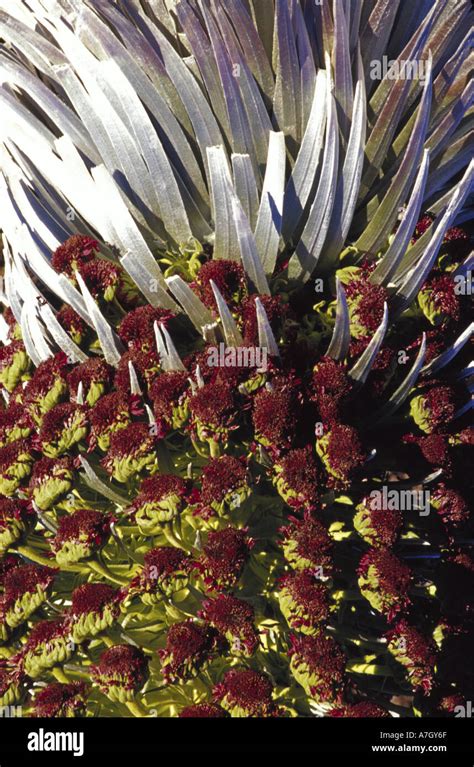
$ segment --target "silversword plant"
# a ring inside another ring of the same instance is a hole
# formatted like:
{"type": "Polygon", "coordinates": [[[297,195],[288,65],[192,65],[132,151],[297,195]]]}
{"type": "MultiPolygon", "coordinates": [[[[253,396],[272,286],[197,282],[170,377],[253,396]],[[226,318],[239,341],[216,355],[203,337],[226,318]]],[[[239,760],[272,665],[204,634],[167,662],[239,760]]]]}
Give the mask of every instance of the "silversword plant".
{"type": "Polygon", "coordinates": [[[0,706],[21,707],[24,716],[147,716],[151,717],[455,715],[473,699],[474,569],[470,512],[473,431],[469,424],[472,385],[470,293],[455,288],[472,270],[470,223],[472,216],[472,13],[470,0],[350,0],[0,0],[0,205],[4,266],[0,361],[0,706]],[[265,352],[265,365],[210,364],[210,353],[221,348],[265,352]],[[429,498],[429,514],[389,503],[391,491],[429,498]],[[390,62],[379,81],[370,74],[373,61],[390,62]]]}

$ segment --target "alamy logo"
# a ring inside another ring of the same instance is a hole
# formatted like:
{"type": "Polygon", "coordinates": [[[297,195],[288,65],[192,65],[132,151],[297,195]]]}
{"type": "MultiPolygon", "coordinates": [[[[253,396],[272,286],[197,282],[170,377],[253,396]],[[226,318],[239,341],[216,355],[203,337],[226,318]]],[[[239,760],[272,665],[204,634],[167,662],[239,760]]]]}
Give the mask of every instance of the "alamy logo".
{"type": "Polygon", "coordinates": [[[227,347],[224,343],[220,343],[218,347],[211,347],[208,352],[208,356],[207,363],[209,367],[254,367],[263,371],[267,371],[267,356],[268,352],[266,347],[227,347]]]}
{"type": "Polygon", "coordinates": [[[383,56],[381,60],[372,60],[370,63],[370,78],[373,80],[380,80],[384,79],[393,80],[419,80],[423,85],[428,75],[428,65],[427,61],[421,60],[390,60],[387,56],[383,56]]]}
{"type": "Polygon", "coordinates": [[[455,718],[472,718],[473,710],[472,701],[468,700],[465,705],[460,704],[454,707],[454,714],[455,718]]]}
{"type": "Polygon", "coordinates": [[[369,507],[375,511],[388,510],[411,511],[418,511],[420,516],[427,516],[430,512],[430,492],[427,490],[409,490],[389,489],[384,485],[381,490],[374,490],[370,493],[369,507]]]}
{"type": "Polygon", "coordinates": [[[84,732],[55,732],[45,731],[42,727],[37,731],[33,731],[28,734],[28,750],[36,752],[41,751],[68,751],[73,752],[73,756],[83,756],[84,752],[84,732]]]}

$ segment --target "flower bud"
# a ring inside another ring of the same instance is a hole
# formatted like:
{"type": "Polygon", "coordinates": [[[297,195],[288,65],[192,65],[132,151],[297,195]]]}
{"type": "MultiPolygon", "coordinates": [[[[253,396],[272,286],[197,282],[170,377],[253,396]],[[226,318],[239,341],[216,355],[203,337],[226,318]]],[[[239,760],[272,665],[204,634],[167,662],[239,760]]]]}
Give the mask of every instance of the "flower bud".
{"type": "Polygon", "coordinates": [[[256,393],[253,403],[253,422],[255,433],[255,439],[264,446],[278,450],[290,447],[294,438],[298,412],[298,391],[296,383],[293,378],[285,378],[281,376],[275,379],[264,388],[256,393]]]}
{"type": "Polygon", "coordinates": [[[102,451],[107,451],[110,446],[110,440],[112,435],[122,429],[125,429],[131,422],[130,409],[126,399],[122,393],[118,392],[113,392],[102,397],[89,412],[88,416],[90,423],[90,444],[92,448],[97,444],[102,451]]]}
{"type": "Polygon", "coordinates": [[[207,541],[203,548],[203,554],[198,563],[198,568],[207,587],[218,589],[231,589],[236,585],[242,573],[250,551],[253,541],[247,537],[246,530],[229,527],[223,530],[209,532],[207,541]]]}
{"type": "Polygon", "coordinates": [[[402,619],[387,633],[388,649],[395,659],[406,668],[409,680],[414,689],[421,688],[425,694],[429,692],[432,686],[435,668],[436,657],[435,646],[432,640],[424,637],[413,627],[406,620],[402,619]]]}
{"type": "Polygon", "coordinates": [[[68,616],[68,622],[72,639],[75,643],[80,643],[86,639],[92,638],[112,625],[120,613],[120,593],[107,584],[99,583],[84,583],[72,592],[72,602],[68,616]]]}
{"type": "Polygon", "coordinates": [[[231,311],[238,309],[242,301],[248,295],[245,272],[241,264],[236,261],[223,259],[209,261],[202,265],[197,275],[193,286],[196,293],[204,304],[215,311],[217,310],[215,298],[211,284],[211,280],[217,287],[231,311]]]}
{"type": "Polygon", "coordinates": [[[110,516],[104,512],[85,509],[81,509],[71,514],[61,517],[55,537],[51,544],[58,565],[69,565],[91,557],[96,553],[99,548],[105,544],[110,533],[110,516]]]}
{"type": "Polygon", "coordinates": [[[285,559],[294,570],[301,571],[305,570],[324,577],[330,576],[334,569],[332,557],[333,543],[331,538],[323,524],[309,514],[305,514],[303,520],[291,518],[291,524],[281,529],[283,535],[282,546],[285,559]]]}
{"type": "Polygon", "coordinates": [[[151,432],[149,424],[142,422],[131,423],[131,424],[111,434],[110,447],[105,457],[102,461],[102,464],[110,475],[119,482],[126,483],[131,477],[143,472],[154,474],[158,469],[158,461],[155,449],[155,438],[151,432]]]}
{"type": "Polygon", "coordinates": [[[430,434],[440,428],[445,427],[451,422],[457,409],[456,397],[450,386],[434,385],[412,398],[410,405],[410,414],[419,428],[426,433],[430,434]]]}
{"type": "Polygon", "coordinates": [[[14,629],[28,619],[48,598],[56,572],[52,568],[33,565],[25,565],[8,570],[3,579],[4,592],[0,607],[0,622],[6,628],[14,629]]]}
{"type": "Polygon", "coordinates": [[[88,326],[80,316],[68,305],[64,305],[59,311],[55,317],[61,326],[68,334],[77,345],[81,345],[86,338],[88,331],[88,326]]]}
{"type": "Polygon", "coordinates": [[[346,365],[336,361],[329,357],[323,357],[313,369],[310,391],[311,397],[317,406],[322,422],[331,427],[340,420],[343,407],[352,388],[346,365]]]}
{"type": "Polygon", "coordinates": [[[227,712],[233,717],[268,717],[277,715],[278,711],[273,699],[273,686],[266,674],[247,669],[232,669],[225,674],[221,683],[215,686],[213,691],[214,697],[227,712]]]}
{"type": "Polygon", "coordinates": [[[310,571],[303,571],[294,573],[288,573],[281,578],[280,588],[277,596],[280,608],[290,627],[304,634],[315,635],[321,630],[321,623],[326,620],[329,614],[329,596],[326,586],[316,581],[310,571]]]}
{"type": "Polygon", "coordinates": [[[64,718],[81,717],[85,714],[88,691],[86,685],[81,682],[73,682],[68,684],[52,683],[39,690],[35,696],[33,709],[35,717],[53,718],[57,717],[64,718]]]}
{"type": "Polygon", "coordinates": [[[159,357],[155,350],[151,349],[144,352],[137,348],[133,348],[122,354],[114,379],[114,385],[117,390],[127,397],[131,396],[130,362],[136,374],[139,385],[142,391],[147,391],[150,387],[161,370],[161,366],[159,357]]]}
{"type": "Polygon", "coordinates": [[[57,458],[65,453],[86,437],[88,429],[86,411],[85,407],[69,403],[62,403],[55,406],[44,415],[38,439],[42,452],[50,458],[57,458]]]}
{"type": "Polygon", "coordinates": [[[30,444],[28,440],[20,439],[6,445],[0,449],[0,495],[11,496],[19,488],[21,484],[30,474],[33,461],[30,444]]]}
{"type": "Polygon", "coordinates": [[[67,395],[67,359],[65,353],[61,352],[46,360],[38,366],[33,376],[24,389],[23,403],[28,414],[35,424],[39,427],[45,414],[61,401],[67,395]]]}
{"type": "Polygon", "coordinates": [[[397,613],[406,608],[411,603],[407,593],[411,580],[411,570],[387,549],[371,549],[362,557],[358,570],[359,577],[358,582],[361,593],[375,610],[385,615],[389,621],[393,619],[397,613]]]}
{"type": "Polygon", "coordinates": [[[364,463],[366,456],[362,448],[360,440],[356,430],[352,426],[337,424],[316,442],[316,450],[324,465],[326,471],[338,481],[345,484],[356,470],[364,463]]]}
{"type": "Polygon", "coordinates": [[[45,670],[51,669],[56,665],[61,664],[70,659],[74,650],[73,643],[69,635],[66,623],[62,620],[52,621],[45,620],[36,624],[30,633],[28,639],[21,652],[24,671],[30,677],[35,679],[41,676],[45,670]]]}
{"type": "Polygon", "coordinates": [[[68,456],[58,459],[44,457],[34,464],[32,473],[29,484],[29,490],[36,506],[41,510],[48,510],[64,496],[70,491],[73,485],[74,475],[73,460],[68,456]]]}
{"type": "Polygon", "coordinates": [[[79,384],[82,384],[84,401],[91,407],[104,395],[110,386],[112,378],[112,367],[106,363],[103,359],[97,357],[90,359],[83,363],[75,366],[68,376],[67,381],[70,388],[71,395],[71,399],[76,401],[79,384]]]}
{"type": "Polygon", "coordinates": [[[52,256],[51,262],[53,267],[57,272],[66,274],[69,277],[73,277],[74,273],[83,265],[95,259],[96,254],[99,250],[99,243],[94,239],[87,236],[77,234],[70,237],[60,246],[56,249],[52,256]]]}
{"type": "Polygon", "coordinates": [[[340,703],[344,692],[346,656],[334,638],[321,634],[314,636],[305,636],[291,637],[291,644],[289,652],[291,672],[296,680],[303,688],[308,696],[318,703],[340,703]]]}
{"type": "Polygon", "coordinates": [[[158,308],[148,305],[141,306],[127,313],[120,324],[118,330],[118,334],[123,343],[127,345],[129,349],[136,349],[145,352],[156,348],[156,344],[154,326],[154,322],[167,325],[175,315],[167,309],[158,308]]]}
{"type": "Polygon", "coordinates": [[[373,547],[380,548],[391,547],[397,539],[402,525],[402,516],[399,510],[386,508],[374,508],[373,500],[370,496],[364,498],[360,504],[356,507],[356,511],[353,522],[356,530],[366,543],[373,547]]]}
{"type": "Polygon", "coordinates": [[[131,507],[134,513],[136,523],[143,535],[156,535],[161,532],[163,524],[171,521],[181,514],[188,505],[189,482],[177,475],[169,474],[160,474],[144,479],[141,483],[139,492],[131,507]]]}
{"type": "Polygon", "coordinates": [[[231,388],[225,384],[216,382],[206,384],[201,388],[189,399],[190,418],[190,430],[200,442],[220,442],[226,447],[230,430],[235,427],[236,410],[231,388]]]}
{"type": "Polygon", "coordinates": [[[161,672],[167,683],[174,683],[180,680],[196,676],[207,664],[217,645],[217,633],[212,627],[188,620],[183,622],[173,624],[168,631],[165,648],[157,651],[161,661],[161,672]]]}
{"type": "Polygon", "coordinates": [[[26,502],[18,499],[0,498],[0,556],[3,556],[10,546],[17,542],[30,527],[32,514],[29,511],[26,502]]]}
{"type": "Polygon", "coordinates": [[[21,404],[11,402],[7,409],[0,412],[0,448],[19,439],[26,439],[30,436],[32,429],[26,412],[21,404]]]}
{"type": "Polygon", "coordinates": [[[435,326],[445,326],[449,321],[458,322],[460,314],[460,307],[459,298],[455,292],[455,284],[452,278],[448,275],[443,274],[428,281],[419,292],[417,298],[418,303],[424,314],[431,324],[435,326]]]}
{"type": "Polygon", "coordinates": [[[470,517],[470,512],[468,504],[461,494],[441,483],[430,496],[431,505],[435,508],[443,523],[449,527],[457,527],[469,521],[470,517]]]}
{"type": "Polygon", "coordinates": [[[202,484],[200,494],[200,503],[207,509],[221,516],[226,516],[239,507],[249,496],[251,492],[248,482],[248,475],[245,463],[237,458],[228,455],[210,460],[202,471],[202,484]]]}
{"type": "Polygon", "coordinates": [[[158,424],[160,425],[164,433],[170,429],[179,429],[185,424],[189,416],[189,380],[186,372],[176,371],[164,372],[157,376],[151,385],[149,394],[152,401],[154,414],[158,424]]]}
{"type": "Polygon", "coordinates": [[[375,265],[366,264],[360,268],[352,266],[338,270],[337,275],[344,286],[349,311],[351,336],[356,339],[364,339],[368,342],[380,325],[384,314],[384,305],[388,297],[387,291],[383,286],[372,283],[369,278],[371,272],[375,265]]]}
{"type": "Polygon", "coordinates": [[[0,659],[0,708],[1,708],[13,705],[21,698],[20,685],[20,676],[18,673],[18,669],[9,666],[9,661],[5,659],[0,659]]]}
{"type": "Polygon", "coordinates": [[[30,361],[22,340],[17,340],[5,345],[0,348],[0,383],[8,392],[12,392],[16,387],[25,377],[30,367],[30,361]]]}
{"type": "Polygon", "coordinates": [[[311,445],[304,448],[291,450],[274,465],[275,474],[273,482],[283,500],[294,509],[310,510],[315,508],[318,499],[319,471],[311,445]]]}
{"type": "Polygon", "coordinates": [[[100,657],[99,663],[91,667],[91,677],[94,683],[98,685],[101,692],[114,702],[124,703],[132,701],[146,682],[148,675],[148,660],[140,648],[127,644],[113,646],[104,651],[100,657]]]}
{"type": "Polygon", "coordinates": [[[238,598],[224,594],[220,594],[214,599],[206,600],[203,604],[203,608],[198,615],[209,623],[222,635],[226,638],[229,643],[232,655],[251,657],[259,645],[259,637],[254,624],[254,610],[251,605],[238,598]]]}
{"type": "Polygon", "coordinates": [[[131,583],[131,593],[138,592],[143,603],[151,605],[162,601],[163,594],[169,597],[176,592],[185,588],[188,584],[191,565],[191,561],[184,551],[174,547],[162,546],[150,550],[145,554],[142,572],[131,583]]]}

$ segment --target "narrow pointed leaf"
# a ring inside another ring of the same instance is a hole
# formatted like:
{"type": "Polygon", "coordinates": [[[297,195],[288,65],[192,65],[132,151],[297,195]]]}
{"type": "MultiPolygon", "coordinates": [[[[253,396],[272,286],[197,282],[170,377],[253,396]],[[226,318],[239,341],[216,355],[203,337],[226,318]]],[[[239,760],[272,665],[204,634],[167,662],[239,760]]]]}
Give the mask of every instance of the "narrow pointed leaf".
{"type": "Polygon", "coordinates": [[[343,361],[345,358],[349,349],[350,341],[350,320],[348,307],[344,289],[342,284],[337,278],[336,282],[337,294],[336,315],[336,319],[332,337],[326,355],[331,357],[337,361],[343,361]]]}
{"type": "Polygon", "coordinates": [[[349,375],[360,384],[363,384],[369,374],[385,337],[388,325],[388,308],[385,302],[384,307],[383,320],[377,329],[367,347],[358,360],[349,372],[349,375]]]}

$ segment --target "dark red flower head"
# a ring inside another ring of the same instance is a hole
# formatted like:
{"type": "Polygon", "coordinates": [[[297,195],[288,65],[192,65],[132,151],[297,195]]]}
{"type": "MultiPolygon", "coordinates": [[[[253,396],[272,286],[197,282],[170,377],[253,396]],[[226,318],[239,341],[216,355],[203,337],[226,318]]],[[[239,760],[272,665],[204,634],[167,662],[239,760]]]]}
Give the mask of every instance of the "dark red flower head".
{"type": "Polygon", "coordinates": [[[207,261],[199,270],[194,286],[195,291],[204,304],[212,309],[216,309],[216,304],[211,285],[211,280],[215,283],[227,304],[231,308],[238,307],[242,300],[247,294],[247,290],[245,272],[241,264],[237,262],[223,259],[207,261]]]}
{"type": "Polygon", "coordinates": [[[168,631],[165,648],[158,651],[161,662],[161,672],[168,684],[196,675],[209,660],[211,655],[216,648],[217,633],[212,627],[189,620],[173,624],[168,631]]]}
{"type": "Polygon", "coordinates": [[[411,581],[411,572],[409,568],[387,549],[370,549],[362,558],[358,569],[359,579],[359,587],[363,595],[369,602],[374,609],[386,615],[388,620],[392,620],[396,614],[407,606],[410,602],[407,592],[411,581]]]}
{"type": "Polygon", "coordinates": [[[49,684],[38,692],[34,700],[34,716],[39,717],[51,718],[54,717],[61,717],[82,716],[86,708],[87,692],[87,686],[81,682],[72,682],[68,684],[54,683],[49,684]]]}
{"type": "Polygon", "coordinates": [[[291,636],[290,659],[290,668],[294,677],[303,687],[308,695],[317,701],[338,703],[342,700],[345,684],[345,674],[346,656],[336,641],[331,637],[321,633],[315,636],[291,636]]]}
{"type": "Polygon", "coordinates": [[[306,513],[303,519],[292,518],[290,525],[281,529],[282,536],[282,546],[285,558],[292,568],[296,570],[307,570],[319,577],[329,577],[333,573],[334,567],[332,556],[333,542],[325,526],[318,519],[306,513]]]}
{"type": "Polygon", "coordinates": [[[120,324],[118,334],[122,341],[131,349],[138,349],[144,351],[156,348],[156,343],[154,329],[154,323],[163,324],[167,325],[171,319],[175,316],[171,311],[146,305],[135,309],[127,313],[120,324]]]}
{"type": "Polygon", "coordinates": [[[458,296],[455,291],[455,283],[451,276],[446,274],[442,274],[427,281],[418,295],[418,302],[428,320],[435,326],[440,326],[444,327],[449,321],[458,322],[460,315],[460,301],[458,296]]]}
{"type": "Polygon", "coordinates": [[[231,387],[225,383],[211,382],[198,389],[189,400],[189,407],[191,415],[192,427],[202,441],[208,438],[216,439],[222,434],[227,434],[228,429],[232,427],[236,415],[234,399],[231,387]]]}
{"type": "Polygon", "coordinates": [[[145,684],[148,674],[148,661],[142,650],[130,644],[111,646],[101,654],[99,661],[96,665],[91,666],[91,678],[99,687],[101,691],[113,700],[124,703],[133,699],[135,695],[145,684]]]}
{"type": "Polygon", "coordinates": [[[202,702],[200,703],[188,706],[182,709],[179,715],[180,718],[225,718],[230,715],[219,705],[211,703],[202,702]]]}
{"type": "Polygon", "coordinates": [[[435,646],[433,640],[425,637],[405,620],[401,619],[387,634],[388,648],[394,656],[407,670],[409,680],[415,689],[420,688],[427,694],[432,687],[436,658],[435,646]]]}
{"type": "Polygon", "coordinates": [[[468,504],[460,493],[442,483],[431,494],[431,503],[434,507],[444,523],[450,527],[456,527],[468,521],[470,517],[470,512],[468,504]]]}
{"type": "Polygon", "coordinates": [[[56,319],[62,327],[71,337],[76,344],[81,344],[87,333],[88,327],[82,318],[69,305],[65,305],[57,312],[56,319]]]}
{"type": "Polygon", "coordinates": [[[312,446],[290,450],[284,457],[279,458],[274,468],[275,472],[274,482],[280,495],[286,503],[294,508],[310,510],[315,508],[319,496],[320,472],[312,446]]]}
{"type": "Polygon", "coordinates": [[[60,246],[56,250],[53,254],[51,260],[53,268],[58,272],[63,272],[69,276],[73,276],[74,272],[81,266],[95,259],[96,254],[99,250],[99,244],[95,239],[85,236],[77,234],[70,237],[60,246]]]}
{"type": "Polygon", "coordinates": [[[415,422],[420,429],[426,433],[430,434],[438,430],[444,431],[451,422],[459,405],[458,396],[452,387],[445,385],[440,385],[432,384],[424,388],[411,400],[410,407],[410,412],[415,422]]]}
{"type": "Polygon", "coordinates": [[[150,388],[149,396],[153,403],[153,408],[155,417],[158,423],[162,425],[163,430],[166,431],[171,427],[178,428],[183,425],[186,420],[188,415],[187,400],[189,393],[189,381],[187,372],[175,371],[170,371],[162,373],[155,378],[150,388]]]}
{"type": "Polygon", "coordinates": [[[356,469],[363,465],[366,459],[366,454],[362,446],[358,433],[354,427],[342,424],[335,424],[329,432],[317,441],[317,451],[328,473],[341,483],[346,483],[356,469]]]}
{"type": "Polygon", "coordinates": [[[133,347],[122,355],[114,379],[114,385],[116,389],[126,395],[129,395],[131,391],[130,372],[129,363],[131,362],[135,371],[141,391],[146,391],[160,371],[160,363],[158,355],[155,349],[149,349],[143,352],[141,349],[133,347]]]}
{"type": "Polygon", "coordinates": [[[202,469],[202,482],[200,494],[200,502],[205,508],[222,515],[237,508],[248,497],[250,490],[248,483],[248,474],[246,465],[244,461],[229,455],[226,455],[213,459],[202,469]]]}
{"type": "Polygon", "coordinates": [[[342,406],[353,388],[347,372],[347,368],[344,363],[338,362],[329,357],[323,357],[313,369],[311,388],[312,398],[316,403],[322,422],[330,427],[340,420],[342,406]]]}
{"type": "Polygon", "coordinates": [[[100,583],[85,583],[76,588],[72,593],[70,613],[74,616],[78,616],[93,613],[100,613],[107,607],[117,604],[120,598],[120,594],[111,585],[100,583]]]}
{"type": "MultiPolygon", "coordinates": [[[[273,333],[276,339],[282,336],[284,324],[289,315],[289,306],[283,302],[280,296],[261,295],[259,298],[263,306],[273,333]]],[[[245,342],[250,345],[258,344],[259,339],[258,326],[255,303],[257,296],[253,294],[242,301],[241,310],[242,329],[245,342]]]]}
{"type": "Polygon", "coordinates": [[[24,565],[8,570],[3,579],[4,595],[3,608],[8,609],[14,606],[16,601],[20,599],[27,594],[32,594],[36,595],[39,592],[47,592],[52,585],[57,571],[51,568],[30,564],[32,565],[24,565]]]}
{"type": "Polygon", "coordinates": [[[7,409],[0,411],[0,447],[17,439],[29,437],[31,431],[31,424],[26,411],[22,405],[15,402],[11,402],[7,409]]]}
{"type": "Polygon", "coordinates": [[[107,513],[88,509],[80,509],[71,514],[61,517],[53,543],[52,547],[55,552],[60,552],[65,545],[69,546],[81,546],[91,551],[103,545],[105,542],[110,532],[111,517],[107,513]]]}
{"type": "Polygon", "coordinates": [[[328,716],[332,717],[351,718],[391,718],[389,712],[381,707],[369,701],[362,701],[354,704],[348,704],[335,708],[328,712],[328,716]]]}
{"type": "Polygon", "coordinates": [[[204,553],[199,561],[198,565],[207,586],[218,589],[233,588],[239,580],[248,557],[253,541],[247,537],[246,530],[229,527],[223,530],[210,532],[203,548],[204,553]]]}
{"type": "Polygon", "coordinates": [[[279,449],[288,448],[291,444],[294,438],[298,417],[298,390],[295,379],[278,377],[268,384],[255,395],[253,406],[253,422],[256,439],[265,446],[272,447],[279,449]]]}
{"type": "Polygon", "coordinates": [[[85,362],[75,366],[69,374],[67,379],[71,394],[73,399],[76,399],[79,385],[82,382],[84,402],[92,406],[101,397],[110,386],[114,369],[99,357],[89,359],[85,362]]]}
{"type": "Polygon", "coordinates": [[[397,539],[402,525],[402,514],[398,509],[386,508],[382,504],[375,506],[372,496],[368,496],[363,499],[361,503],[357,506],[356,513],[354,517],[354,527],[361,536],[368,544],[377,548],[391,547],[397,539]]]}
{"type": "Polygon", "coordinates": [[[220,594],[214,599],[206,600],[203,604],[203,608],[198,615],[213,626],[228,640],[232,652],[237,655],[251,656],[257,648],[259,643],[259,637],[254,625],[254,610],[251,605],[238,598],[224,594],[220,594]]]}
{"type": "Polygon", "coordinates": [[[102,450],[107,450],[109,446],[111,434],[115,431],[125,427],[130,423],[131,419],[130,407],[126,398],[122,392],[113,392],[102,397],[88,413],[90,425],[90,443],[93,448],[97,443],[102,450]]]}
{"type": "Polygon", "coordinates": [[[265,674],[248,669],[232,669],[225,674],[222,681],[214,687],[213,695],[216,700],[220,702],[221,706],[233,716],[246,717],[266,717],[276,715],[277,711],[272,698],[273,688],[271,681],[265,674]]]}
{"type": "Polygon", "coordinates": [[[316,634],[320,629],[321,623],[329,617],[329,594],[326,586],[315,580],[311,571],[304,571],[285,574],[281,579],[278,597],[280,608],[290,627],[305,634],[316,634]]]}
{"type": "MultiPolygon", "coordinates": [[[[153,597],[156,593],[156,600],[161,599],[161,592],[170,595],[186,586],[192,565],[190,557],[181,549],[171,546],[161,546],[149,550],[144,557],[144,563],[142,571],[131,583],[132,591],[136,589],[140,592],[153,597]]],[[[154,599],[148,600],[143,601],[155,601],[154,599]]]]}

